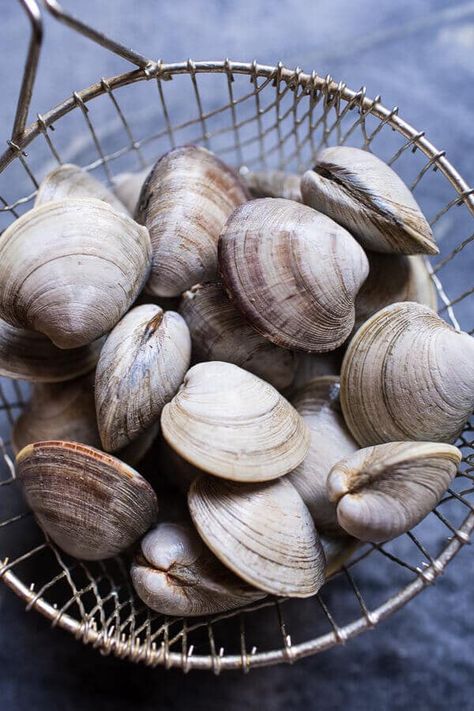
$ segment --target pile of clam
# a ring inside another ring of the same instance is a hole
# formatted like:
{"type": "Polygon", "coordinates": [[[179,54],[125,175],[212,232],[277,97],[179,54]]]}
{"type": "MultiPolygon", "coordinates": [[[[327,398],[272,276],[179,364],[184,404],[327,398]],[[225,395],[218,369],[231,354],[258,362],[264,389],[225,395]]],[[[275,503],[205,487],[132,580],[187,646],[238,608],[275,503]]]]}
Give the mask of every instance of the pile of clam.
{"type": "Polygon", "coordinates": [[[413,528],[434,508],[454,478],[461,456],[454,443],[474,407],[474,340],[437,317],[435,295],[424,257],[438,252],[427,220],[400,177],[371,153],[348,147],[326,148],[303,177],[275,172],[235,172],[206,149],[185,145],[162,156],[148,174],[122,175],[110,190],[77,166],[59,165],[41,183],[34,207],[6,229],[0,242],[0,374],[32,382],[30,401],[12,428],[18,478],[27,502],[49,540],[78,559],[93,560],[124,554],[131,563],[131,578],[138,595],[150,608],[167,615],[203,615],[240,607],[268,595],[304,597],[313,595],[361,542],[384,542],[413,528]],[[174,496],[188,502],[178,520],[157,500],[165,477],[175,485],[174,496]],[[146,454],[156,474],[149,481],[137,471],[146,454]]]}

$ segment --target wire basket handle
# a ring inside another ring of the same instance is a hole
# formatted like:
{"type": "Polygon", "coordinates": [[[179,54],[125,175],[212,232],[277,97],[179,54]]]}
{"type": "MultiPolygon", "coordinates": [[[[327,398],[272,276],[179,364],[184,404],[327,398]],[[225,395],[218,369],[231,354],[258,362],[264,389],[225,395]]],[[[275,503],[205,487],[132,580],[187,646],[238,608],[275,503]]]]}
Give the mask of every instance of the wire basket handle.
{"type": "MultiPolygon", "coordinates": [[[[28,116],[43,38],[43,24],[41,12],[37,0],[19,0],[30,21],[31,27],[30,40],[12,132],[11,143],[16,144],[23,137],[28,116]]],[[[103,33],[91,27],[72,15],[65,12],[61,5],[55,0],[43,0],[44,7],[55,19],[88,38],[97,44],[144,70],[146,74],[151,76],[159,69],[159,63],[153,61],[112,39],[103,33]]]]}

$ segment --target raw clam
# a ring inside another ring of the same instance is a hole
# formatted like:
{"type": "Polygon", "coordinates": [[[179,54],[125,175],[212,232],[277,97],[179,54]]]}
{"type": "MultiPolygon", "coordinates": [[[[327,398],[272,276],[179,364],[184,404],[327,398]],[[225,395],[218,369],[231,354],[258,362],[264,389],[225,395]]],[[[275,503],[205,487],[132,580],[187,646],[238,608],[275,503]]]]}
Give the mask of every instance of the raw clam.
{"type": "Polygon", "coordinates": [[[301,462],[308,451],[310,438],[309,431],[302,418],[274,387],[252,374],[232,364],[215,361],[195,365],[188,372],[178,393],[163,409],[161,420],[162,433],[169,445],[188,461],[202,470],[217,476],[238,481],[265,481],[287,474],[301,462]]]}
{"type": "Polygon", "coordinates": [[[36,382],[61,382],[73,379],[90,371],[96,366],[104,339],[99,339],[76,349],[64,350],[58,348],[45,336],[37,332],[12,326],[0,318],[0,375],[12,378],[36,382]]]}
{"type": "Polygon", "coordinates": [[[301,179],[299,175],[292,174],[277,170],[250,171],[247,169],[240,169],[240,175],[254,198],[268,197],[289,199],[298,202],[302,202],[301,189],[300,185],[301,179]]]}
{"type": "Polygon", "coordinates": [[[315,167],[304,174],[301,181],[301,189],[304,203],[327,215],[350,231],[366,249],[381,252],[409,254],[438,254],[439,250],[433,240],[432,230],[409,189],[391,168],[370,152],[348,146],[338,146],[324,149],[318,156],[315,167]]]}
{"type": "Polygon", "coordinates": [[[193,483],[188,494],[188,504],[193,521],[200,535],[222,563],[248,583],[270,594],[306,597],[315,594],[324,582],[326,561],[311,515],[294,487],[285,479],[257,484],[241,484],[203,475],[193,483]]]}
{"type": "Polygon", "coordinates": [[[458,449],[448,444],[421,442],[393,442],[360,450],[335,465],[328,478],[328,494],[337,507],[337,515],[340,526],[351,535],[363,541],[381,542],[395,537],[409,530],[420,522],[437,504],[455,476],[457,468],[462,456],[458,449]]]}
{"type": "Polygon", "coordinates": [[[453,441],[461,431],[474,406],[474,339],[466,333],[457,332],[427,307],[411,301],[387,306],[370,318],[355,334],[345,355],[341,373],[341,403],[346,422],[354,437],[362,447],[392,441],[418,440],[431,441],[453,441]]]}
{"type": "Polygon", "coordinates": [[[29,445],[18,454],[16,460],[18,477],[26,499],[41,527],[60,548],[76,558],[87,560],[96,560],[111,557],[125,550],[139,539],[156,521],[158,508],[156,496],[152,488],[142,476],[118,459],[91,447],[72,442],[50,441],[29,445]]]}
{"type": "Polygon", "coordinates": [[[139,596],[148,607],[162,614],[188,617],[213,614],[241,607],[264,597],[264,593],[249,586],[224,566],[204,544],[191,525],[178,523],[161,523],[147,534],[142,541],[140,551],[136,557],[131,569],[131,575],[134,586],[139,596]]]}
{"type": "Polygon", "coordinates": [[[135,307],[114,327],[105,342],[97,365],[95,387],[97,417],[102,444],[106,451],[117,451],[131,442],[159,419],[164,405],[171,399],[178,389],[190,364],[191,352],[191,341],[188,327],[180,315],[172,311],[165,312],[158,306],[150,304],[135,307]]]}
{"type": "Polygon", "coordinates": [[[151,254],[151,248],[148,231],[123,214],[98,199],[72,199],[46,203],[23,215],[5,230],[0,243],[0,316],[13,325],[38,331],[45,334],[60,348],[74,348],[90,343],[111,329],[130,306],[139,293],[148,273],[151,254]]]}
{"type": "Polygon", "coordinates": [[[40,184],[35,201],[35,207],[51,201],[58,201],[69,198],[95,198],[104,201],[120,212],[126,211],[123,203],[101,182],[80,167],[72,164],[63,164],[50,171],[40,184]]]}
{"type": "Polygon", "coordinates": [[[328,475],[332,467],[341,459],[355,452],[359,447],[346,427],[339,403],[339,377],[327,376],[314,379],[296,392],[292,399],[292,403],[305,421],[311,433],[311,443],[309,451],[302,463],[288,475],[290,480],[301,496],[312,516],[318,531],[331,534],[342,533],[337,521],[335,505],[329,501],[326,488],[328,475]]]}
{"type": "Polygon", "coordinates": [[[149,228],[153,251],[152,268],[146,291],[158,296],[176,296],[197,283],[215,278],[217,269],[217,240],[226,220],[236,207],[247,200],[248,194],[244,185],[236,174],[209,151],[200,147],[189,145],[171,150],[158,161],[144,184],[137,210],[137,219],[149,228]]]}
{"type": "Polygon", "coordinates": [[[150,166],[138,172],[130,173],[122,173],[114,177],[113,181],[114,185],[114,190],[118,198],[125,206],[132,216],[136,210],[141,191],[146,178],[150,172],[150,166]]]}
{"type": "Polygon", "coordinates": [[[335,349],[347,339],[354,325],[354,300],[368,273],[368,261],[360,245],[341,227],[325,216],[305,206],[289,200],[265,198],[248,202],[235,210],[229,219],[219,240],[219,266],[225,287],[232,300],[248,322],[260,333],[277,345],[307,352],[323,352],[335,349]]]}
{"type": "Polygon", "coordinates": [[[190,329],[193,347],[193,358],[198,361],[206,361],[217,360],[233,363],[266,380],[278,389],[283,389],[289,386],[293,380],[295,365],[295,355],[290,351],[279,348],[264,338],[248,325],[240,313],[228,298],[219,283],[207,283],[201,285],[197,285],[183,295],[180,312],[190,329]]]}

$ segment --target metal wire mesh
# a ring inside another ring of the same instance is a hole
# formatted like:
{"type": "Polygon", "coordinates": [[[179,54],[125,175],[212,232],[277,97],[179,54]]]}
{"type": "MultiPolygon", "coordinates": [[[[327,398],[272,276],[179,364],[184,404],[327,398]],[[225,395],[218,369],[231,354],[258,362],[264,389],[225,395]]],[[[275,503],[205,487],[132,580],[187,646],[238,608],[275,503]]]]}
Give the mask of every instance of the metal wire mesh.
{"type": "MultiPolygon", "coordinates": [[[[140,170],[169,148],[182,143],[202,143],[236,166],[269,167],[300,171],[310,166],[319,147],[343,143],[365,148],[385,159],[410,185],[433,227],[442,253],[429,267],[439,298],[439,313],[455,327],[473,332],[472,314],[473,288],[458,294],[454,277],[472,266],[474,194],[445,157],[423,135],[399,118],[397,109],[387,110],[378,99],[367,99],[364,89],[355,92],[315,73],[308,75],[300,70],[230,62],[189,62],[177,64],[157,64],[152,71],[140,69],[101,81],[71,97],[29,126],[18,143],[11,143],[0,161],[0,230],[31,207],[42,176],[55,164],[72,160],[108,182],[122,170],[140,170]],[[452,284],[449,294],[442,283],[452,284]]],[[[197,620],[164,618],[143,607],[130,586],[127,560],[120,559],[90,564],[71,559],[47,541],[23,503],[16,484],[9,432],[27,397],[27,385],[5,380],[0,385],[0,425],[5,435],[0,450],[0,576],[25,602],[62,628],[104,652],[148,664],[213,670],[242,669],[293,660],[330,648],[376,625],[433,582],[468,538],[474,525],[474,440],[471,426],[467,426],[459,442],[464,458],[458,477],[437,508],[414,530],[387,544],[365,546],[314,598],[303,601],[266,600],[249,608],[197,620]],[[382,576],[385,586],[376,585],[382,576]]]]}

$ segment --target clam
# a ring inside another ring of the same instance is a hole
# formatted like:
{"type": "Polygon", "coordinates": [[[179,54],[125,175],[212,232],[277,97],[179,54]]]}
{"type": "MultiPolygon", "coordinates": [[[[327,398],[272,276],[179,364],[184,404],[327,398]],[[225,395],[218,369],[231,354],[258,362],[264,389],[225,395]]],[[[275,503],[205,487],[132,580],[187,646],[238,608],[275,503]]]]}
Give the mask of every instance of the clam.
{"type": "Polygon", "coordinates": [[[337,376],[340,372],[344,351],[343,347],[326,353],[318,354],[310,354],[302,352],[295,353],[296,357],[296,365],[295,374],[292,386],[294,390],[302,387],[314,379],[324,376],[337,376]]]}
{"type": "Polygon", "coordinates": [[[45,203],[23,215],[4,231],[0,245],[0,316],[12,325],[38,331],[46,335],[60,348],[76,348],[90,343],[111,329],[131,305],[139,293],[148,273],[151,254],[151,248],[148,231],[123,214],[100,200],[71,198],[63,201],[45,203]]]}
{"type": "Polygon", "coordinates": [[[140,550],[131,568],[132,582],[139,596],[148,607],[162,614],[188,617],[213,614],[234,609],[261,599],[266,594],[249,586],[224,566],[204,544],[191,525],[179,523],[161,523],[147,534],[141,542],[140,550]]]}
{"type": "Polygon", "coordinates": [[[363,541],[381,542],[395,537],[409,530],[420,522],[437,504],[455,476],[462,455],[458,449],[448,444],[424,442],[392,442],[362,449],[336,464],[331,471],[328,480],[328,494],[337,507],[337,515],[340,526],[351,535],[363,541]]]}
{"type": "Polygon", "coordinates": [[[324,149],[318,156],[315,167],[304,174],[301,181],[301,189],[304,203],[327,215],[350,231],[366,249],[381,252],[408,254],[438,254],[439,250],[435,244],[430,226],[409,189],[392,169],[372,153],[352,147],[339,146],[324,149]]]}
{"type": "Polygon", "coordinates": [[[341,459],[356,451],[358,446],[345,425],[339,403],[339,377],[327,376],[314,379],[296,392],[292,399],[293,405],[303,418],[311,433],[311,443],[309,451],[302,463],[288,475],[290,480],[301,496],[312,516],[318,531],[332,534],[341,532],[337,521],[335,505],[329,501],[326,488],[328,475],[332,467],[341,459]]]}
{"type": "Polygon", "coordinates": [[[182,382],[190,363],[191,353],[191,341],[188,327],[180,315],[171,311],[164,312],[158,305],[146,304],[134,308],[114,327],[106,340],[97,365],[95,387],[97,417],[102,444],[106,451],[116,451],[127,445],[152,425],[159,420],[163,406],[173,397],[182,382]]]}
{"type": "Polygon", "coordinates": [[[217,243],[219,235],[228,217],[234,209],[248,198],[247,190],[236,174],[209,151],[200,147],[190,145],[174,149],[162,157],[155,165],[143,187],[137,210],[137,219],[149,228],[153,251],[152,269],[147,285],[147,291],[155,295],[167,297],[176,296],[197,283],[215,279],[217,268],[217,243]]]}
{"type": "Polygon", "coordinates": [[[368,261],[360,245],[341,227],[325,216],[305,206],[289,200],[265,198],[248,202],[235,210],[227,222],[219,241],[219,266],[225,288],[231,299],[247,321],[261,334],[277,345],[307,352],[322,352],[334,350],[346,340],[354,325],[354,300],[368,273],[368,261]]]}
{"type": "Polygon", "coordinates": [[[73,379],[94,369],[104,340],[99,339],[81,347],[65,351],[56,347],[47,337],[37,332],[12,326],[0,318],[0,376],[36,382],[61,382],[73,379]]]}
{"type": "Polygon", "coordinates": [[[207,283],[201,285],[197,285],[183,295],[180,311],[190,330],[193,348],[193,358],[198,361],[210,361],[215,360],[233,363],[264,379],[280,390],[289,386],[293,379],[295,367],[295,355],[290,351],[279,348],[263,337],[248,325],[240,313],[228,298],[219,283],[207,283]]]}
{"type": "Polygon", "coordinates": [[[115,176],[113,180],[114,186],[114,191],[120,201],[127,209],[131,215],[134,215],[136,210],[141,191],[146,178],[150,172],[150,166],[140,171],[131,173],[127,172],[115,176]]]}
{"type": "Polygon", "coordinates": [[[41,527],[56,544],[67,553],[79,559],[94,560],[109,558],[124,551],[137,541],[156,521],[158,508],[156,496],[152,488],[144,478],[133,469],[116,458],[91,447],[75,443],[59,441],[49,441],[27,445],[16,457],[17,475],[27,502],[41,527]]]}
{"type": "Polygon", "coordinates": [[[326,572],[325,570],[326,579],[336,574],[351,557],[360,544],[357,540],[349,536],[328,536],[323,534],[320,538],[321,543],[326,559],[326,572]]]}
{"type": "Polygon", "coordinates": [[[301,176],[278,170],[249,171],[248,169],[240,169],[240,175],[254,198],[268,197],[289,199],[298,202],[302,202],[301,189],[300,185],[301,181],[301,176]]]}
{"type": "Polygon", "coordinates": [[[343,362],[341,374],[341,403],[346,422],[354,437],[362,447],[392,441],[418,440],[429,441],[453,441],[458,436],[474,408],[474,339],[466,333],[456,331],[426,306],[411,302],[405,302],[388,306],[375,314],[359,329],[351,341],[343,362]]]}
{"type": "Polygon", "coordinates": [[[125,212],[125,205],[105,185],[80,167],[72,164],[62,164],[50,171],[41,183],[38,189],[35,201],[35,207],[51,201],[59,201],[69,198],[95,198],[104,201],[120,212],[125,212]]]}
{"type": "Polygon", "coordinates": [[[172,448],[187,461],[204,471],[217,476],[238,481],[264,481],[279,477],[294,469],[303,459],[309,449],[310,433],[302,418],[290,404],[274,387],[252,374],[232,364],[215,361],[195,365],[188,372],[180,389],[174,398],[164,407],[161,418],[162,434],[172,448]]]}
{"type": "Polygon", "coordinates": [[[193,521],[201,537],[222,563],[249,584],[270,594],[306,597],[315,594],[324,582],[326,561],[311,515],[294,487],[285,479],[257,484],[241,484],[203,475],[193,483],[188,494],[188,504],[193,521]]]}
{"type": "Polygon", "coordinates": [[[436,310],[437,303],[436,290],[423,257],[419,255],[412,256],[383,254],[374,252],[368,252],[369,268],[369,275],[359,292],[355,300],[356,318],[355,328],[357,328],[381,308],[396,302],[411,301],[418,302],[436,310]]]}

